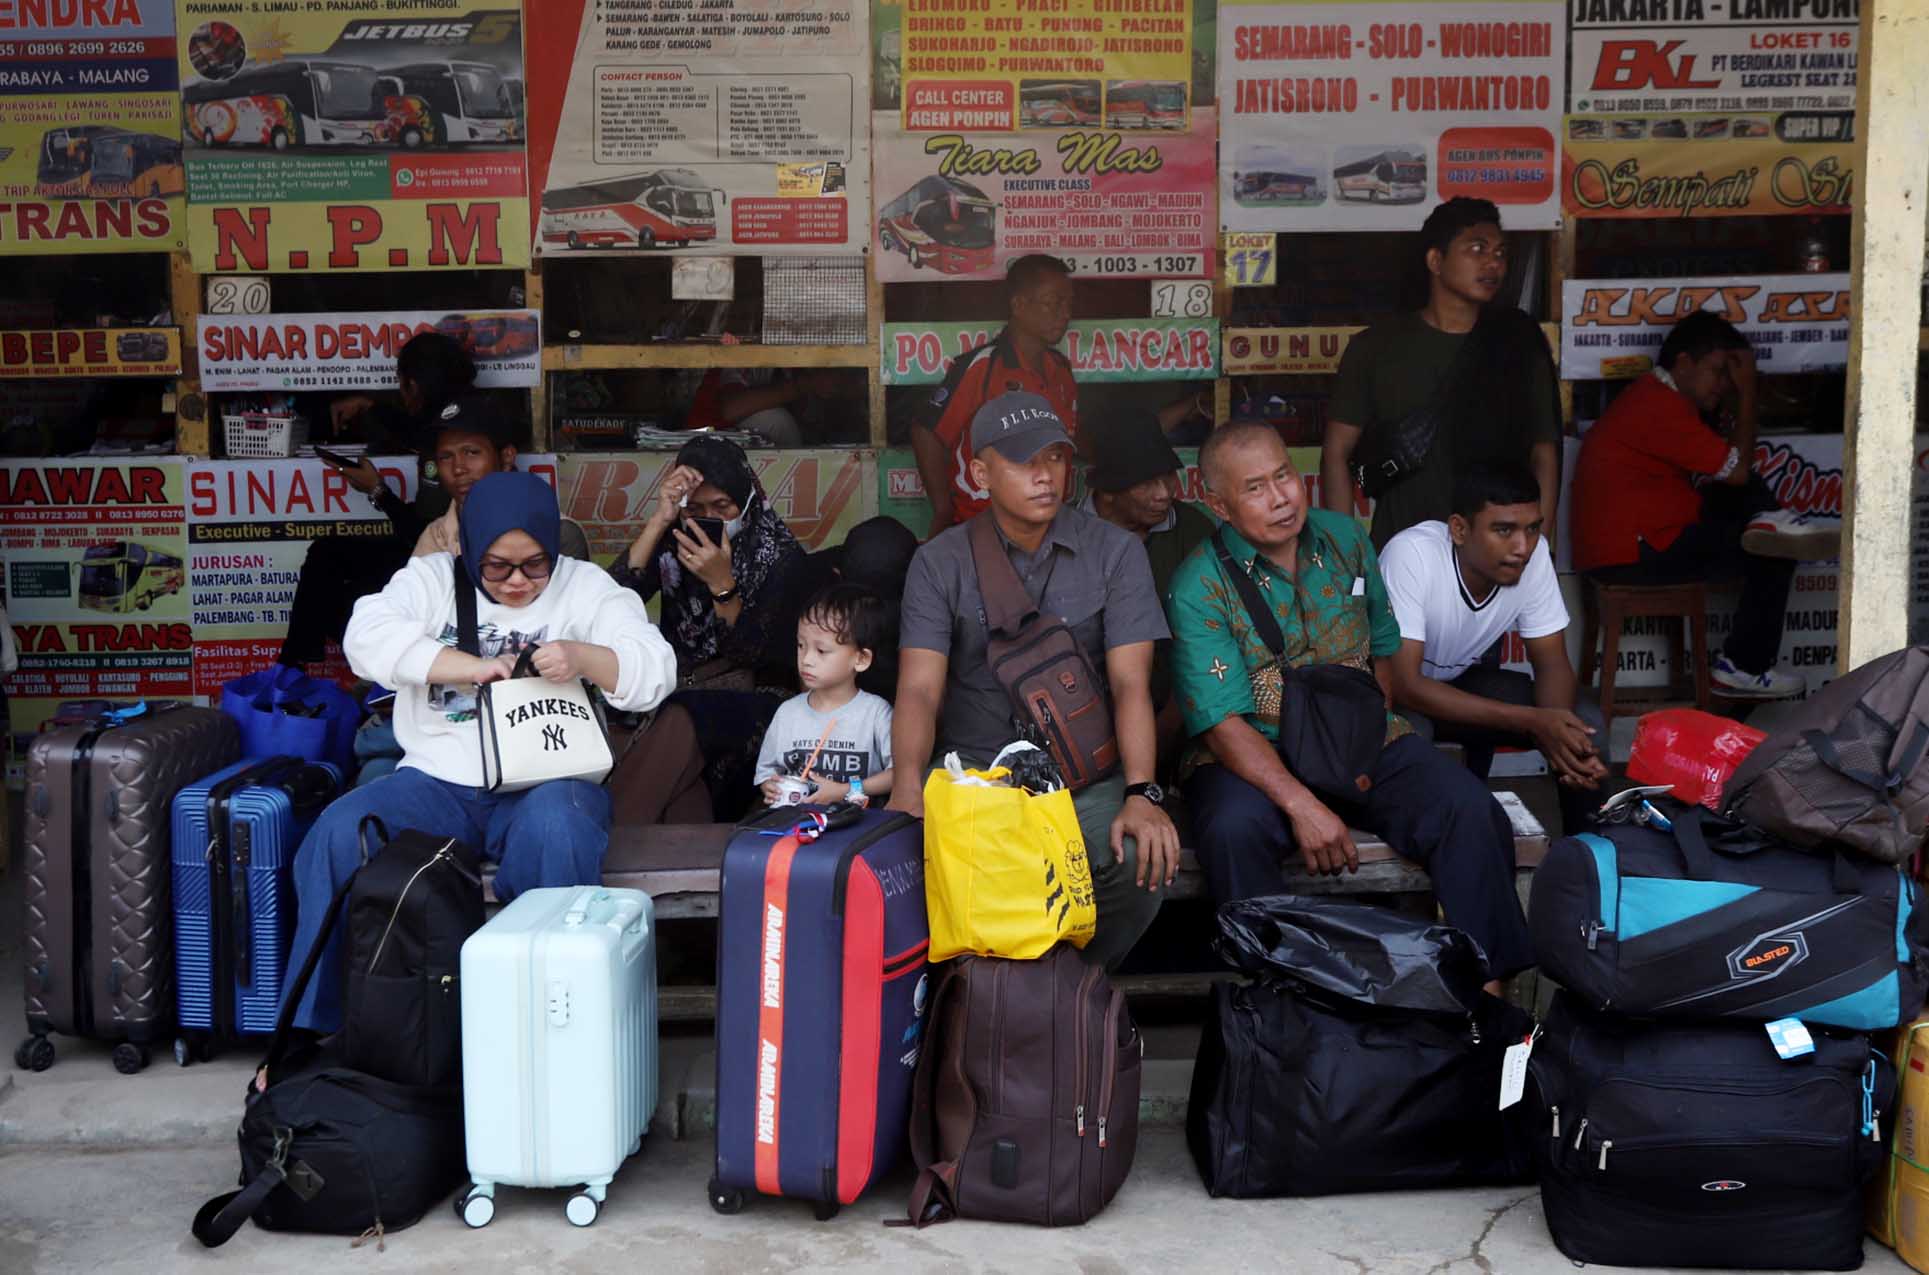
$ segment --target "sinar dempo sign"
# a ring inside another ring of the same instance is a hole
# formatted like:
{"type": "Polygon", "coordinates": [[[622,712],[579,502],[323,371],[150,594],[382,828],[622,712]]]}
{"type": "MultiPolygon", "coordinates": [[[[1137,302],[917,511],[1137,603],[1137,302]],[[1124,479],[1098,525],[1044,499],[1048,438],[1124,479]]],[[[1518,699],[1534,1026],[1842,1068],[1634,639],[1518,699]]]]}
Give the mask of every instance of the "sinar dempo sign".
{"type": "MultiPolygon", "coordinates": [[[[1181,320],[1080,320],[1071,325],[1060,345],[1079,381],[1155,381],[1212,379],[1218,376],[1219,329],[1217,319],[1181,320]]],[[[995,326],[961,323],[914,323],[883,325],[881,378],[887,386],[941,383],[953,359],[996,338],[999,330],[995,326]]]]}
{"type": "Polygon", "coordinates": [[[1802,274],[1737,279],[1642,279],[1569,281],[1564,285],[1561,333],[1561,376],[1566,379],[1611,379],[1638,376],[1651,369],[1667,332],[1684,317],[1703,309],[1719,314],[1748,336],[1763,371],[1781,373],[1838,370],[1845,366],[1853,308],[1848,274],[1802,274]]]}

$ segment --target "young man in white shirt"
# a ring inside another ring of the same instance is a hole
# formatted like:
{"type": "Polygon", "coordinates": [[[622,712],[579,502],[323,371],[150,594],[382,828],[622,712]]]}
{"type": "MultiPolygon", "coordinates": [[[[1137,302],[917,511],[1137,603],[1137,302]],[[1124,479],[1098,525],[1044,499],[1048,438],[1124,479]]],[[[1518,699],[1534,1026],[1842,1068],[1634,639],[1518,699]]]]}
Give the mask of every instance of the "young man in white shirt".
{"type": "Polygon", "coordinates": [[[1539,749],[1558,782],[1566,831],[1579,832],[1607,770],[1599,749],[1605,745],[1598,708],[1581,693],[1564,644],[1568,618],[1543,530],[1538,480],[1522,465],[1474,465],[1456,476],[1450,520],[1421,522],[1392,537],[1379,561],[1403,642],[1391,660],[1394,699],[1417,730],[1466,747],[1468,767],[1484,779],[1498,745],[1539,749]],[[1524,641],[1533,676],[1498,667],[1498,643],[1516,630],[1524,641]]]}

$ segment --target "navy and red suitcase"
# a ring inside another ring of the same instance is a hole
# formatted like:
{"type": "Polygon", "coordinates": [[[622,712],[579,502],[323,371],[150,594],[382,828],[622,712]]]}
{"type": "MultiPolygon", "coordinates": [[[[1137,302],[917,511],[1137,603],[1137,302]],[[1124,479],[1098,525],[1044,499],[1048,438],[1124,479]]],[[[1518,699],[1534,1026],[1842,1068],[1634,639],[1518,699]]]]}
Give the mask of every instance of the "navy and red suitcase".
{"type": "Polygon", "coordinates": [[[215,1045],[274,1032],[295,921],[293,865],[296,852],[312,823],[340,791],[341,773],[333,766],[288,755],[241,760],[181,789],[174,798],[171,817],[172,889],[179,1036],[174,1049],[177,1064],[210,1056],[215,1045]]]}
{"type": "Polygon", "coordinates": [[[721,884],[717,1015],[717,1158],[709,1196],[718,1213],[735,1213],[748,1192],[812,1200],[820,1219],[828,1219],[896,1165],[905,1149],[913,1078],[921,1039],[929,939],[925,905],[922,823],[898,813],[839,806],[827,812],[798,807],[737,833],[725,852],[721,884]]]}

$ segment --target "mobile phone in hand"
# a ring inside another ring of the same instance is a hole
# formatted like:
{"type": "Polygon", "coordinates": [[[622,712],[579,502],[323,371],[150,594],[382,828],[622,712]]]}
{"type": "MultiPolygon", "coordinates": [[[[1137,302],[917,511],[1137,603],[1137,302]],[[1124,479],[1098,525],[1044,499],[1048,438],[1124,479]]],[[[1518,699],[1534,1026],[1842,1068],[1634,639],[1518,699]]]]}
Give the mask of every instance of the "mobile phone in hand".
{"type": "Polygon", "coordinates": [[[319,446],[314,446],[313,450],[318,458],[343,470],[355,468],[359,462],[348,458],[319,446]]]}
{"type": "Polygon", "coordinates": [[[713,518],[691,516],[686,514],[683,519],[686,529],[692,527],[700,529],[712,545],[722,546],[724,542],[724,520],[713,518]]]}

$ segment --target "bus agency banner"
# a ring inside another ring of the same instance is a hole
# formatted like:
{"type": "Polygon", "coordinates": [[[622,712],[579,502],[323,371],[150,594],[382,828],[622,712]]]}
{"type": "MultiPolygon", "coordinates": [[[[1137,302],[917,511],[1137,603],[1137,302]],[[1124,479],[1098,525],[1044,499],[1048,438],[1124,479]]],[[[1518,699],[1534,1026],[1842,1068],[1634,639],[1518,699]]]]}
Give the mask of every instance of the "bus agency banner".
{"type": "Polygon", "coordinates": [[[878,275],[890,282],[1001,278],[1012,258],[1047,251],[1067,261],[1079,275],[1205,277],[1215,269],[1216,231],[1213,204],[1216,135],[1211,80],[1195,60],[1197,14],[1189,0],[1133,0],[1080,7],[1005,0],[909,0],[878,4],[873,11],[878,60],[874,75],[878,275]]]}
{"type": "Polygon", "coordinates": [[[1858,151],[1853,140],[1853,113],[1846,111],[1802,110],[1781,112],[1657,113],[1637,116],[1569,116],[1563,154],[1563,196],[1568,214],[1580,217],[1651,218],[1839,214],[1851,211],[1858,151]]]}
{"type": "Polygon", "coordinates": [[[1497,203],[1509,229],[1551,229],[1559,220],[1557,135],[1564,99],[1565,5],[1544,0],[1401,0],[1397,2],[1297,3],[1292,0],[1222,0],[1218,24],[1219,97],[1225,118],[1220,169],[1222,222],[1227,230],[1417,230],[1436,203],[1459,195],[1497,203]]]}
{"type": "Polygon", "coordinates": [[[535,231],[542,254],[697,246],[762,254],[856,254],[868,238],[870,171],[868,120],[870,42],[867,0],[704,0],[700,7],[689,0],[545,0],[527,35],[530,76],[530,161],[539,204],[535,231]]]}
{"type": "MultiPolygon", "coordinates": [[[[1210,380],[1218,377],[1219,321],[1211,318],[1179,320],[1139,319],[1073,321],[1060,347],[1079,382],[1161,382],[1173,380],[1210,380]]],[[[921,385],[941,383],[955,358],[996,338],[998,325],[946,322],[885,324],[882,328],[881,381],[887,385],[921,385]]]]}
{"type": "MultiPolygon", "coordinates": [[[[438,332],[460,343],[475,362],[478,387],[534,387],[541,377],[540,315],[534,310],[434,311],[380,313],[311,313],[251,316],[202,315],[199,320],[197,350],[202,389],[211,392],[397,389],[396,358],[402,346],[419,333],[438,332]]],[[[4,333],[0,333],[0,354],[4,352],[4,333]]]]}
{"type": "Polygon", "coordinates": [[[236,5],[229,0],[179,0],[181,125],[185,148],[190,248],[198,272],[351,271],[525,267],[529,260],[521,19],[518,7],[462,8],[432,0],[394,0],[353,17],[321,3],[236,5]]]}
{"type": "Polygon", "coordinates": [[[1712,311],[1736,326],[1750,340],[1761,372],[1783,374],[1841,370],[1846,366],[1853,309],[1848,273],[1769,276],[1735,279],[1670,279],[1570,280],[1563,284],[1562,319],[1559,335],[1561,376],[1568,380],[1632,378],[1651,370],[1667,333],[1681,319],[1703,308],[1712,311]]]}
{"type": "Polygon", "coordinates": [[[179,134],[173,0],[18,0],[0,5],[0,254],[167,251],[183,248],[182,201],[184,182],[179,134]]]}
{"type": "Polygon", "coordinates": [[[183,461],[170,457],[138,460],[20,460],[0,462],[0,560],[5,563],[6,611],[20,651],[20,669],[4,681],[15,745],[21,748],[62,703],[99,699],[184,698],[192,695],[183,461]]]}

